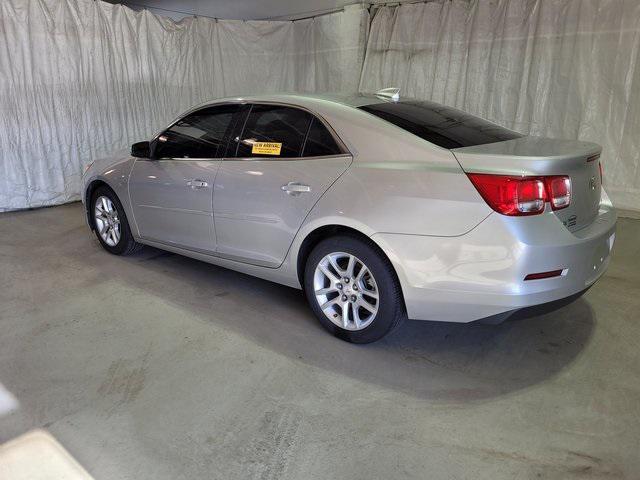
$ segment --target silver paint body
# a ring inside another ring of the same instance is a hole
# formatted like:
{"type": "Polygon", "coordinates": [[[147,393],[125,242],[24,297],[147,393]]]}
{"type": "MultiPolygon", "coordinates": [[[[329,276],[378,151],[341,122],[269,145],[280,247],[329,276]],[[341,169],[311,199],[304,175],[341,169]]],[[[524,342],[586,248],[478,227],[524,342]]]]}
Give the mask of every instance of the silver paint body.
{"type": "Polygon", "coordinates": [[[231,102],[280,103],[307,109],[329,124],[350,155],[296,159],[185,159],[163,160],[134,159],[126,152],[93,163],[84,176],[83,203],[88,185],[98,179],[108,184],[119,196],[136,241],[300,289],[297,257],[305,238],[317,229],[331,224],[351,228],[371,238],[389,258],[400,280],[409,318],[442,321],[466,322],[567,297],[592,285],[606,269],[614,239],[616,213],[598,180],[596,189],[592,188],[598,162],[585,166],[586,157],[600,152],[600,146],[585,142],[530,137],[447,151],[354,107],[372,102],[371,97],[279,95],[221,99],[206,105],[231,102]],[[575,197],[571,207],[534,216],[510,217],[497,214],[484,202],[464,171],[523,175],[571,174],[575,197]],[[526,274],[562,269],[561,277],[524,282],[526,274]],[[292,196],[281,189],[292,181],[311,186],[310,191],[292,196]],[[202,180],[206,185],[192,186],[192,179],[202,180]]]}

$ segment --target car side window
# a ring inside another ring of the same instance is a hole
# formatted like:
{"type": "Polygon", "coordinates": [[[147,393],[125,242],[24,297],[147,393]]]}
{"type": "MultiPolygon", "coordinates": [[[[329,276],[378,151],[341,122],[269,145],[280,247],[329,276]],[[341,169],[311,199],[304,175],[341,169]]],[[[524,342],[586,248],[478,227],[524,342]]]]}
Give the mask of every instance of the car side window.
{"type": "Polygon", "coordinates": [[[307,157],[337,155],[342,154],[343,152],[330,132],[319,119],[314,117],[312,120],[305,143],[302,156],[307,157]]]}
{"type": "Polygon", "coordinates": [[[188,115],[176,122],[155,140],[153,147],[153,158],[216,158],[221,148],[232,119],[240,106],[234,104],[209,107],[199,110],[188,115]]]}
{"type": "Polygon", "coordinates": [[[251,110],[248,116],[242,133],[238,139],[235,157],[242,158],[293,158],[301,156],[305,138],[311,121],[313,117],[309,112],[295,108],[276,105],[265,105],[257,104],[252,106],[251,110]]]}

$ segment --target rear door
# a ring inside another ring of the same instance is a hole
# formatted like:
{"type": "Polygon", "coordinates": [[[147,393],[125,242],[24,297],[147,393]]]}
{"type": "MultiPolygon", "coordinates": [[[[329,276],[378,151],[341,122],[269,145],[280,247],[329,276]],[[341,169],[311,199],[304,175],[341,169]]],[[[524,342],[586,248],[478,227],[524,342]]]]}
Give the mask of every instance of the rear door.
{"type": "Polygon", "coordinates": [[[327,124],[306,110],[284,105],[254,104],[247,111],[234,132],[216,178],[213,204],[218,256],[262,266],[277,267],[282,263],[297,231],[311,209],[328,188],[348,168],[352,158],[327,124]]]}
{"type": "Polygon", "coordinates": [[[213,197],[213,185],[225,144],[225,137],[228,133],[232,119],[242,106],[233,104],[208,107],[191,113],[175,123],[151,143],[152,159],[137,159],[130,175],[129,192],[136,222],[142,238],[193,250],[213,253],[215,249],[215,238],[212,201],[213,197]]]}

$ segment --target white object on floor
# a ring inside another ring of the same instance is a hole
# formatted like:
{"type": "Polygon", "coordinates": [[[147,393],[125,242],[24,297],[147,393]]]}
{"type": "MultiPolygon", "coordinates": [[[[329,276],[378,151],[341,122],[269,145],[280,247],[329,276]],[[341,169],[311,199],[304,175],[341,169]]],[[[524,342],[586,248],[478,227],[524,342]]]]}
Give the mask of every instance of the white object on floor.
{"type": "Polygon", "coordinates": [[[33,430],[0,446],[0,480],[90,480],[94,479],[84,469],[64,448],[52,435],[43,430],[33,430]]]}
{"type": "Polygon", "coordinates": [[[0,417],[14,410],[15,410],[19,407],[19,403],[13,394],[10,392],[0,383],[0,417]]]}

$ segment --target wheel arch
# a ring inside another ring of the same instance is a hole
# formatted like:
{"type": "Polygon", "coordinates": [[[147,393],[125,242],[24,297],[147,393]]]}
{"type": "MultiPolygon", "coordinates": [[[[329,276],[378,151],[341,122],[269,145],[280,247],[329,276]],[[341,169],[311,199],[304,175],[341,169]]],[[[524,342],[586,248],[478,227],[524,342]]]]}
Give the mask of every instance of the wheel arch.
{"type": "Polygon", "coordinates": [[[85,191],[85,214],[87,218],[88,224],[92,230],[96,229],[93,221],[93,215],[91,215],[91,203],[93,194],[98,188],[103,186],[109,189],[115,193],[114,189],[106,182],[104,180],[97,178],[99,179],[95,179],[88,184],[85,191]]]}
{"type": "Polygon", "coordinates": [[[381,256],[387,260],[400,286],[402,302],[406,309],[401,279],[395,264],[385,250],[370,236],[355,228],[346,225],[338,224],[326,224],[318,227],[309,232],[302,241],[297,252],[296,265],[296,269],[298,280],[304,292],[304,272],[306,263],[309,256],[313,249],[317,245],[323,240],[332,236],[341,235],[349,235],[360,239],[371,245],[381,256]]]}

